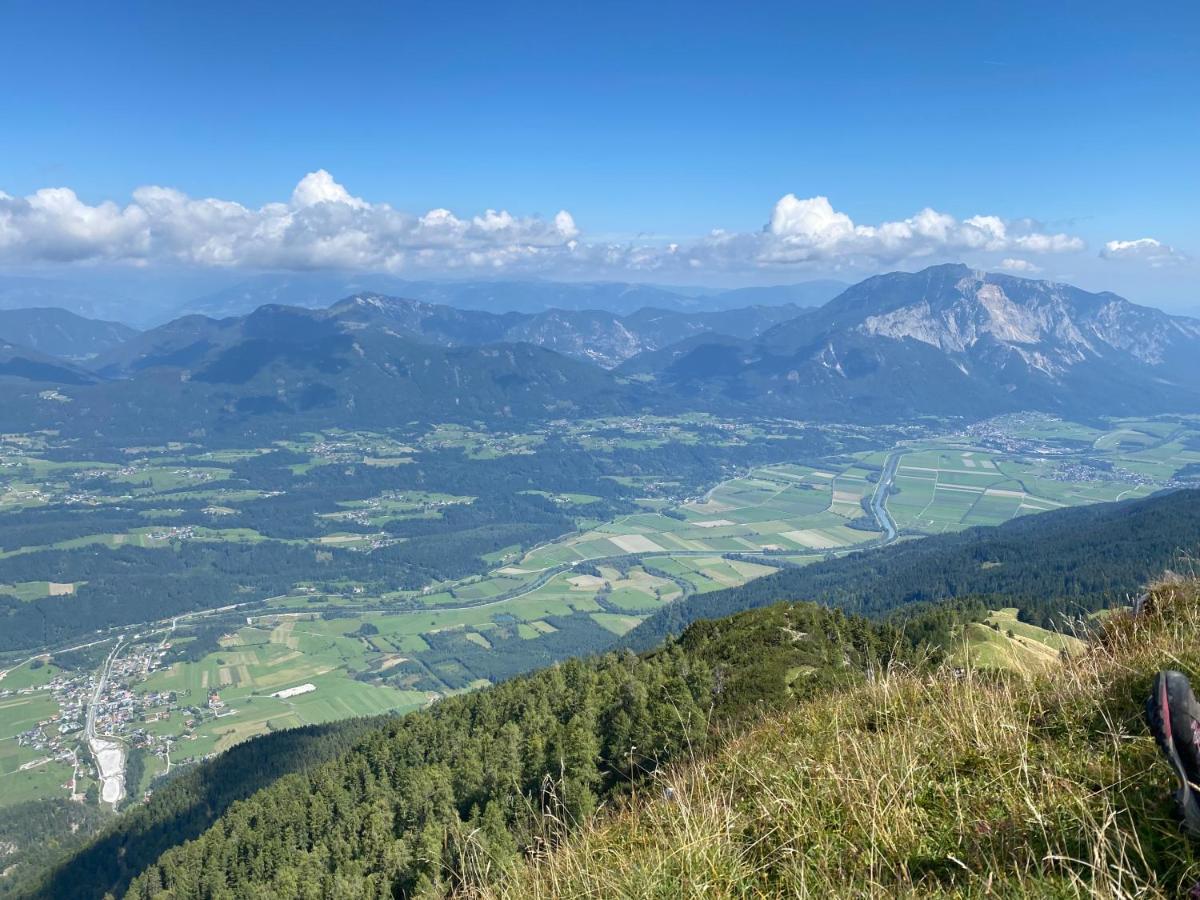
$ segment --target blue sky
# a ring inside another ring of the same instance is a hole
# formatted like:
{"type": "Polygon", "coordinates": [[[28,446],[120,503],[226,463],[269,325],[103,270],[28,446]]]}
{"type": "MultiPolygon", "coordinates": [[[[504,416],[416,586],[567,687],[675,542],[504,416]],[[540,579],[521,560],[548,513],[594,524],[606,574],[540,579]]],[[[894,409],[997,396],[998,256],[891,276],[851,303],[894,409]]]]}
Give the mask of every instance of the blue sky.
{"type": "Polygon", "coordinates": [[[950,258],[1065,279],[1167,305],[1198,306],[1196,214],[1200,192],[1200,5],[982,4],[619,3],[57,4],[1,4],[0,190],[9,197],[8,247],[0,210],[0,264],[10,271],[98,266],[215,267],[233,271],[329,265],[455,275],[526,275],[733,283],[784,282],[834,274],[844,277],[950,258]],[[297,205],[292,191],[304,176],[323,169],[343,192],[313,194],[326,202],[299,215],[251,217],[229,241],[212,230],[210,208],[154,205],[132,198],[140,186],[162,186],[190,199],[232,201],[253,212],[270,203],[297,205]],[[906,223],[926,207],[953,218],[956,237],[881,239],[885,223],[906,223]],[[324,242],[250,247],[249,230],[286,227],[324,242]],[[24,203],[44,188],[71,188],[78,205],[24,203]],[[435,208],[452,211],[451,223],[413,224],[435,208]],[[91,211],[107,200],[127,215],[119,221],[91,211]],[[515,221],[474,222],[488,209],[508,212],[515,221]],[[789,193],[802,203],[772,219],[789,193]],[[765,248],[763,228],[780,224],[765,248]]]}

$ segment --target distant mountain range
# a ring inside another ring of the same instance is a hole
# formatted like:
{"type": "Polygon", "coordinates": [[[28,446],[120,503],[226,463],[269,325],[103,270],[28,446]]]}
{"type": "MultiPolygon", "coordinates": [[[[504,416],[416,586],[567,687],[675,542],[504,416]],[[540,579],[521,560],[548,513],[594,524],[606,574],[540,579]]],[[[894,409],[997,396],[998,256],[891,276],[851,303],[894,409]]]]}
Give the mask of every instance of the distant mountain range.
{"type": "Polygon", "coordinates": [[[678,312],[719,311],[754,305],[778,305],[819,306],[846,288],[842,281],[822,280],[789,285],[725,290],[611,282],[582,283],[538,281],[469,281],[447,282],[405,280],[385,275],[367,275],[354,277],[309,274],[303,275],[264,275],[188,301],[177,310],[178,315],[197,314],[218,317],[243,314],[267,303],[316,308],[324,307],[337,298],[369,293],[408,298],[426,303],[487,312],[603,311],[624,316],[648,307],[678,312]]]}
{"type": "MultiPolygon", "coordinates": [[[[1093,294],[1062,284],[983,273],[952,265],[868,278],[817,310],[781,304],[707,313],[648,308],[626,315],[588,310],[492,313],[366,292],[318,310],[270,304],[241,317],[187,316],[137,335],[95,322],[62,346],[104,348],[84,363],[68,361],[9,340],[0,347],[0,382],[6,386],[0,428],[52,427],[75,433],[106,428],[140,434],[252,427],[383,426],[417,420],[526,420],[562,415],[693,409],[852,421],[897,421],[928,414],[979,418],[1006,411],[1038,408],[1071,417],[1200,410],[1200,321],[1133,304],[1113,294],[1093,294]]],[[[20,320],[30,343],[64,324],[58,315],[40,318],[32,312],[20,320]]]]}
{"type": "Polygon", "coordinates": [[[7,382],[0,410],[0,428],[24,430],[46,426],[74,436],[108,436],[117,441],[160,440],[170,434],[218,436],[222,432],[276,436],[294,427],[383,427],[417,420],[502,421],[522,422],[549,416],[632,411],[635,395],[602,368],[526,343],[460,347],[437,346],[384,327],[360,327],[330,312],[267,305],[246,316],[215,320],[191,316],[139,336],[94,361],[93,376],[65,366],[58,372],[36,353],[0,348],[0,383],[7,382]]]}
{"type": "Polygon", "coordinates": [[[219,318],[244,315],[266,304],[322,308],[341,298],[362,294],[377,294],[494,313],[601,310],[624,316],[647,307],[680,312],[719,311],[751,306],[776,305],[819,306],[848,287],[843,281],[821,280],[788,285],[731,289],[604,282],[583,283],[539,281],[415,281],[382,274],[353,275],[322,273],[262,274],[233,284],[212,284],[219,276],[176,278],[147,276],[145,283],[138,282],[136,296],[121,290],[129,285],[116,276],[97,273],[85,281],[0,275],[0,310],[56,307],[87,317],[118,321],[135,327],[152,327],[190,314],[219,318]]]}
{"type": "MultiPolygon", "coordinates": [[[[513,312],[500,314],[464,309],[375,294],[360,294],[338,302],[327,309],[309,311],[311,319],[329,322],[349,333],[377,330],[423,343],[447,347],[510,343],[528,343],[610,368],[640,353],[664,347],[685,336],[717,333],[749,339],[777,324],[794,319],[810,311],[794,305],[760,306],[717,312],[687,313],[649,308],[624,316],[596,310],[551,310],[537,314],[513,312]]],[[[192,314],[141,334],[133,333],[94,360],[92,367],[107,377],[118,377],[141,369],[171,364],[188,365],[201,352],[239,332],[242,316],[217,319],[192,314]]]]}
{"type": "Polygon", "coordinates": [[[35,308],[31,309],[0,310],[0,338],[49,355],[77,361],[86,360],[117,347],[137,334],[136,330],[119,323],[86,318],[60,308],[35,308]]]}
{"type": "Polygon", "coordinates": [[[1093,294],[1068,285],[973,271],[962,265],[943,265],[912,274],[894,273],[870,278],[850,288],[817,311],[780,324],[749,340],[695,338],[630,359],[617,372],[652,377],[659,385],[700,405],[734,401],[815,417],[890,419],[923,414],[983,415],[1006,410],[1039,409],[1075,416],[1168,410],[1200,410],[1200,321],[1137,305],[1110,293],[1093,294]]]}
{"type": "Polygon", "coordinates": [[[526,342],[610,367],[642,352],[658,349],[688,336],[714,333],[746,338],[756,337],[773,326],[803,316],[808,310],[793,304],[758,306],[714,312],[687,312],[649,307],[624,315],[598,310],[553,309],[539,313],[490,313],[377,295],[360,295],[333,305],[329,314],[354,327],[387,327],[420,339],[449,346],[507,342],[526,342]]]}

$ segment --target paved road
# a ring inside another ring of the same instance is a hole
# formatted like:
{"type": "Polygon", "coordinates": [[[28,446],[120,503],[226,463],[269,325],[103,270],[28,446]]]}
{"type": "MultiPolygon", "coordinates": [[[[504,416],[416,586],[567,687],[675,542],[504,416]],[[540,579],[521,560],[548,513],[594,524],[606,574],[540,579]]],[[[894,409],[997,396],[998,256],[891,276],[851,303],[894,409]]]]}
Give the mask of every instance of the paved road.
{"type": "Polygon", "coordinates": [[[870,502],[871,511],[878,525],[886,533],[882,544],[889,544],[896,540],[898,533],[898,529],[895,521],[885,505],[893,484],[898,464],[903,452],[898,450],[889,454],[883,468],[870,502]]]}
{"type": "Polygon", "coordinates": [[[121,636],[103,664],[95,689],[88,707],[86,722],[86,737],[90,742],[96,738],[95,723],[97,708],[107,684],[112,664],[120,649],[125,637],[121,636]]]}
{"type": "Polygon", "coordinates": [[[112,664],[122,648],[124,638],[122,634],[106,659],[102,668],[88,708],[86,720],[86,739],[97,768],[97,774],[101,783],[100,801],[110,803],[115,810],[125,793],[124,775],[126,755],[123,743],[115,739],[99,737],[96,733],[96,722],[97,708],[109,680],[112,664]]]}

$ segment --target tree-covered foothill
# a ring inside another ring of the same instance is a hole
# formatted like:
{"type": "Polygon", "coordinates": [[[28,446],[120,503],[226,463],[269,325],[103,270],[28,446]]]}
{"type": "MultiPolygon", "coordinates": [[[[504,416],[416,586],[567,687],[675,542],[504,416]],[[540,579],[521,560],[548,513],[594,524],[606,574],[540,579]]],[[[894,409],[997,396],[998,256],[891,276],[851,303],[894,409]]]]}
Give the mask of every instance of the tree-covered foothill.
{"type": "MultiPolygon", "coordinates": [[[[195,766],[177,769],[157,786],[149,803],[133,806],[45,880],[26,880],[19,876],[7,886],[13,896],[72,897],[101,897],[109,890],[120,892],[130,879],[172,845],[199,835],[233,804],[283,776],[312,769],[349,750],[365,734],[380,726],[382,719],[352,719],[332,724],[298,728],[271,733],[237,745],[218,757],[195,766]]],[[[0,835],[25,833],[22,821],[33,812],[46,817],[58,807],[47,806],[48,813],[37,813],[41,805],[25,804],[0,813],[0,835]]],[[[73,850],[95,829],[97,821],[88,821],[76,841],[71,839],[71,828],[53,830],[56,819],[47,823],[46,834],[73,850]]],[[[55,859],[54,847],[47,847],[40,857],[30,859],[27,870],[34,873],[55,859]]],[[[87,806],[61,801],[68,810],[89,808],[99,817],[98,803],[87,806]]],[[[4,881],[0,880],[0,896],[4,896],[4,881]]]]}
{"type": "Polygon", "coordinates": [[[65,799],[20,802],[0,809],[0,888],[0,897],[10,896],[23,879],[45,868],[83,844],[86,839],[104,821],[105,813],[98,805],[85,805],[65,799]]]}

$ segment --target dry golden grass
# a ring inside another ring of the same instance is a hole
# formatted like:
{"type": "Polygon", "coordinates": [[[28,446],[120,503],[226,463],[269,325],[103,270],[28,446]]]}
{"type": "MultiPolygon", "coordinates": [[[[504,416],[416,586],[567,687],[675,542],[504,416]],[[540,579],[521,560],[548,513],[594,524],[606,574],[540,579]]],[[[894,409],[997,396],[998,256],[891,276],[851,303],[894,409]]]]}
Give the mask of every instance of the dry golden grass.
{"type": "Polygon", "coordinates": [[[894,671],[860,688],[801,705],[776,720],[762,723],[716,755],[668,770],[621,809],[607,811],[538,863],[516,868],[479,896],[488,900],[512,898],[911,897],[1182,897],[1200,878],[1198,848],[1180,833],[1171,801],[1172,775],[1142,723],[1141,707],[1154,671],[1169,667],[1200,674],[1200,583],[1174,578],[1152,588],[1153,612],[1143,617],[1113,615],[1089,650],[1053,671],[1026,678],[945,672],[929,678],[894,671]]]}

